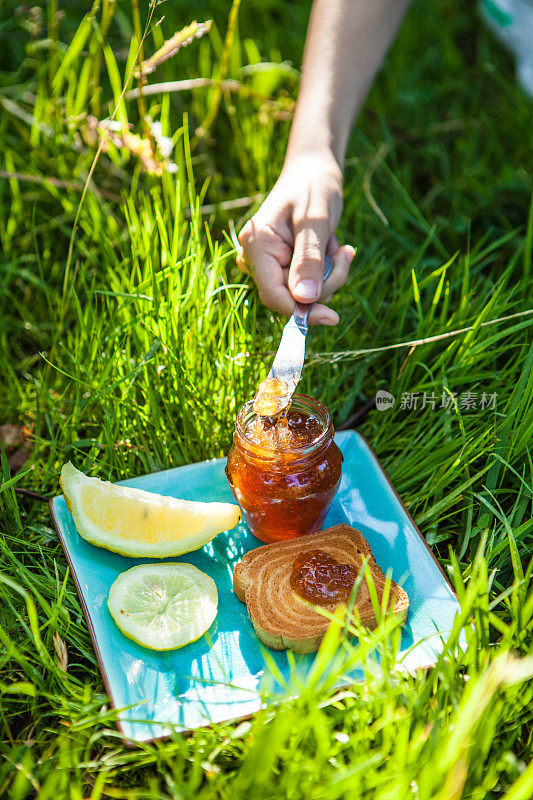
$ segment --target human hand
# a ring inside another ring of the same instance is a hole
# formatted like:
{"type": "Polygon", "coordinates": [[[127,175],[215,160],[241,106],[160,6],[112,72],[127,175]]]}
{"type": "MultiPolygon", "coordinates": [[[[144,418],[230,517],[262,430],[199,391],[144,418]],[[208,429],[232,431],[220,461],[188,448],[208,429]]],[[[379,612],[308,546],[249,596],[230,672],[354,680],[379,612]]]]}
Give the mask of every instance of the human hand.
{"type": "Polygon", "coordinates": [[[339,246],[334,234],[342,212],[342,171],[330,151],[321,150],[287,159],[277,182],[259,210],[245,225],[238,236],[242,249],[236,261],[242,271],[251,273],[258,289],[261,301],[269,308],[286,316],[293,315],[295,301],[314,304],[310,313],[309,324],[337,325],[339,321],[338,314],[326,305],[335,291],[345,284],[355,251],[350,245],[339,246]],[[333,269],[327,281],[323,285],[324,257],[326,252],[333,258],[333,269]]]}

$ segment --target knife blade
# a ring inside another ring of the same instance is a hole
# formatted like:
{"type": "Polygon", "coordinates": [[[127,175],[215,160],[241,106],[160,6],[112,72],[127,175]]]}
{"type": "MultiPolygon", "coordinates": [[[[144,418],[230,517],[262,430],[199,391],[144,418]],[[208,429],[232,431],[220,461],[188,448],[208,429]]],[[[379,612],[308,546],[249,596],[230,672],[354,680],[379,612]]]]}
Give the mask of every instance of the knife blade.
{"type": "MultiPolygon", "coordinates": [[[[289,404],[300,379],[304,365],[306,336],[308,332],[308,319],[312,304],[296,303],[295,309],[291,318],[284,327],[280,343],[273,363],[262,391],[260,384],[254,403],[254,409],[258,415],[272,416],[265,411],[261,414],[260,408],[272,409],[275,398],[276,413],[283,411],[289,404]],[[266,396],[266,404],[262,406],[256,403],[261,392],[266,396]],[[267,379],[272,379],[276,383],[269,384],[267,379]]],[[[333,268],[333,262],[330,256],[326,255],[323,282],[327,280],[333,268]]]]}

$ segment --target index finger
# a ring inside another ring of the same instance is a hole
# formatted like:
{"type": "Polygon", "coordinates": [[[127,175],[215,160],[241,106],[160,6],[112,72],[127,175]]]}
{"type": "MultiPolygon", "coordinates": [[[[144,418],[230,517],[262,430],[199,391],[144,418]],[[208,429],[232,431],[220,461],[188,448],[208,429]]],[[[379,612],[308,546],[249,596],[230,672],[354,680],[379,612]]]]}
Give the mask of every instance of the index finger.
{"type": "Polygon", "coordinates": [[[285,284],[283,269],[290,263],[292,249],[288,241],[268,224],[262,223],[255,217],[248,222],[239,235],[239,241],[242,246],[242,251],[238,258],[238,264],[239,268],[251,274],[257,286],[261,300],[265,305],[273,310],[286,315],[292,314],[294,303],[285,284]]]}
{"type": "Polygon", "coordinates": [[[285,284],[284,275],[281,265],[277,259],[267,252],[263,252],[254,262],[251,274],[257,286],[260,298],[263,304],[269,308],[287,317],[293,314],[295,304],[294,300],[285,284]]]}

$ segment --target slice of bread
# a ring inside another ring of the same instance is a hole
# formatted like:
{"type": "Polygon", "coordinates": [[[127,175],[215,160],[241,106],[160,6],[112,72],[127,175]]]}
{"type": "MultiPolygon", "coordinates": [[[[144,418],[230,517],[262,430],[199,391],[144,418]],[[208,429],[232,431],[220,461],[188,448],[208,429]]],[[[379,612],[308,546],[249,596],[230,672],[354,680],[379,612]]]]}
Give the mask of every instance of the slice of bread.
{"type": "MultiPolygon", "coordinates": [[[[250,619],[258,636],[270,649],[291,649],[296,653],[312,652],[317,650],[329,624],[330,620],[298,595],[293,589],[290,582],[294,562],[297,556],[317,550],[324,551],[342,564],[350,564],[359,570],[366,559],[381,604],[386,578],[377,564],[367,541],[358,530],[344,523],[315,534],[259,547],[245,554],[241,562],[236,564],[233,579],[233,588],[239,599],[246,604],[250,619]]],[[[353,611],[365,626],[372,628],[376,626],[376,619],[366,579],[362,579],[353,611]]],[[[409,605],[408,593],[391,580],[388,609],[405,621],[409,605]]],[[[329,613],[333,613],[338,604],[321,606],[329,613]]]]}

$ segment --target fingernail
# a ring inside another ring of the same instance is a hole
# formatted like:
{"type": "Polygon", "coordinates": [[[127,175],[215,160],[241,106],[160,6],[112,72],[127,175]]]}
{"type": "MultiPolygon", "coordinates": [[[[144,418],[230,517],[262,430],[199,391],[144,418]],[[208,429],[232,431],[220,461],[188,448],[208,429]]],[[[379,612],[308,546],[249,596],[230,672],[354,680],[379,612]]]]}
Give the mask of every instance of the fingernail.
{"type": "Polygon", "coordinates": [[[304,301],[311,301],[316,299],[318,294],[318,285],[316,281],[312,280],[300,280],[295,287],[294,293],[300,299],[304,301]]]}
{"type": "Polygon", "coordinates": [[[338,324],[338,321],[333,319],[332,318],[328,316],[323,316],[325,317],[319,317],[317,321],[317,324],[321,324],[329,326],[334,326],[338,324]]]}

